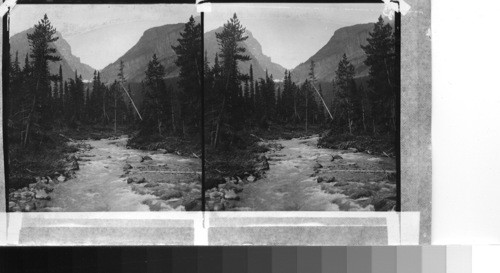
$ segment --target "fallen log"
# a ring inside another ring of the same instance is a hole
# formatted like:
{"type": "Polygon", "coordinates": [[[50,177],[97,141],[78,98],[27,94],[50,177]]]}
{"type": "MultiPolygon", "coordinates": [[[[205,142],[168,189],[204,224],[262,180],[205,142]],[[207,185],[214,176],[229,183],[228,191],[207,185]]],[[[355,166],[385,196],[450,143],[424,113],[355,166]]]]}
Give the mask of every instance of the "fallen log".
{"type": "Polygon", "coordinates": [[[382,170],[332,170],[330,169],[331,172],[350,172],[367,173],[396,173],[396,171],[382,170]]]}
{"type": "Polygon", "coordinates": [[[195,171],[140,171],[137,173],[160,173],[177,174],[201,174],[201,172],[195,171]]]}

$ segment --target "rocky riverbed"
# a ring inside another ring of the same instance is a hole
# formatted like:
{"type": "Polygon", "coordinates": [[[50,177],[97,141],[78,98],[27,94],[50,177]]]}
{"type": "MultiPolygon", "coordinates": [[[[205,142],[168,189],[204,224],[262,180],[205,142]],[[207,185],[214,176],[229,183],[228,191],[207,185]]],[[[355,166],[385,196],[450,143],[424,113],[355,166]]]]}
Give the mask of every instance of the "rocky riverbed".
{"type": "Polygon", "coordinates": [[[206,209],[211,211],[230,210],[283,211],[339,211],[389,211],[395,208],[397,195],[395,178],[396,164],[394,158],[380,157],[358,152],[356,149],[338,150],[317,148],[318,136],[299,138],[287,140],[268,141],[261,143],[271,148],[268,152],[259,156],[255,168],[257,173],[238,177],[227,177],[226,182],[206,191],[206,209]]]}
{"type": "Polygon", "coordinates": [[[127,137],[123,137],[97,140],[86,140],[79,144],[79,151],[67,157],[67,170],[63,173],[56,173],[47,177],[37,177],[35,181],[27,187],[13,191],[9,193],[9,211],[121,211],[140,211],[201,210],[201,161],[197,158],[184,157],[174,154],[170,154],[163,150],[153,151],[143,151],[126,148],[127,137]]]}

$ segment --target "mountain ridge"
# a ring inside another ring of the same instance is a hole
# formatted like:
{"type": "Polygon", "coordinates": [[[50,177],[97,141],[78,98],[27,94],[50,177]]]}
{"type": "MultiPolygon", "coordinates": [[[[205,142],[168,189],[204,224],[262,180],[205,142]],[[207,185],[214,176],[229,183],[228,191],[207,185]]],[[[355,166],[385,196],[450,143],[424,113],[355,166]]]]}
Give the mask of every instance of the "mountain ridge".
{"type": "MultiPolygon", "coordinates": [[[[59,74],[59,67],[62,66],[63,76],[64,79],[73,78],[76,70],[80,76],[81,73],[83,80],[92,80],[94,70],[91,66],[81,62],[80,58],[72,54],[71,47],[67,41],[64,38],[60,32],[56,32],[56,36],[60,38],[53,43],[57,55],[61,56],[61,61],[53,62],[49,62],[49,71],[53,74],[59,74]]],[[[29,55],[29,42],[27,36],[27,34],[34,32],[34,28],[30,28],[14,35],[9,39],[10,47],[10,53],[14,59],[17,51],[18,53],[19,62],[21,67],[24,67],[24,59],[27,53],[29,55]]]]}
{"type": "Polygon", "coordinates": [[[291,70],[293,80],[297,82],[302,82],[307,79],[310,68],[310,63],[312,59],[315,63],[315,70],[316,78],[320,81],[330,82],[334,79],[337,66],[343,55],[345,53],[348,59],[353,65],[355,69],[355,77],[358,78],[368,76],[368,68],[364,63],[366,56],[361,46],[368,44],[367,39],[369,36],[369,32],[373,30],[374,23],[368,23],[366,24],[358,24],[337,29],[327,43],[314,54],[305,61],[301,63],[291,70]]]}
{"type": "MultiPolygon", "coordinates": [[[[156,54],[159,61],[165,68],[166,74],[165,78],[176,78],[179,74],[179,68],[174,64],[177,56],[172,47],[178,45],[177,39],[181,38],[180,34],[184,29],[186,22],[172,24],[168,24],[147,29],[143,34],[137,43],[133,46],[124,54],[112,63],[101,70],[101,81],[109,83],[117,78],[119,68],[120,60],[124,62],[124,70],[125,78],[130,82],[141,82],[145,77],[145,73],[148,64],[154,54],[156,54]]],[[[198,24],[200,21],[200,16],[194,18],[198,24]]]]}
{"type": "MultiPolygon", "coordinates": [[[[278,64],[273,62],[271,58],[262,52],[262,46],[249,30],[246,30],[245,33],[249,38],[245,41],[241,43],[246,50],[245,54],[250,56],[251,60],[247,62],[239,62],[239,69],[242,74],[249,74],[250,65],[252,65],[254,77],[255,80],[259,78],[264,78],[266,70],[267,69],[269,75],[273,75],[273,79],[283,79],[285,70],[285,68],[278,64]]],[[[213,65],[215,54],[220,50],[214,33],[221,32],[223,27],[219,27],[204,34],[204,43],[207,54],[207,59],[210,65],[213,65]]]]}

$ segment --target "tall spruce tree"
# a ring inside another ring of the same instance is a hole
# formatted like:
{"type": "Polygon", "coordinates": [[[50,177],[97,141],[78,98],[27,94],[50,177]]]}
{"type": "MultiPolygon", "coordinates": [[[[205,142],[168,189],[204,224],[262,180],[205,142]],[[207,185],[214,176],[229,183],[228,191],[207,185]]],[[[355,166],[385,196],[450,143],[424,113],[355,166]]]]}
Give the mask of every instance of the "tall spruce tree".
{"type": "Polygon", "coordinates": [[[335,81],[337,88],[337,97],[339,101],[340,105],[340,113],[341,124],[344,124],[352,135],[353,130],[353,126],[354,120],[353,121],[354,111],[353,104],[352,93],[354,86],[354,67],[348,60],[346,54],[343,54],[342,58],[338,65],[336,72],[336,76],[335,81]]]}
{"type": "Polygon", "coordinates": [[[223,83],[222,104],[217,119],[213,145],[217,146],[224,121],[226,118],[226,111],[229,112],[229,117],[228,122],[230,126],[238,126],[238,120],[235,118],[241,115],[237,112],[242,110],[237,107],[237,101],[240,83],[243,77],[240,73],[238,67],[238,63],[250,60],[249,56],[245,55],[246,49],[239,44],[249,38],[244,35],[245,29],[241,24],[235,13],[231,19],[224,25],[222,31],[215,34],[220,48],[220,56],[222,60],[221,71],[221,76],[223,83]]]}
{"type": "MultiPolygon", "coordinates": [[[[187,127],[192,128],[199,128],[201,117],[201,88],[203,77],[203,62],[201,41],[202,37],[201,23],[196,23],[195,19],[191,16],[185,25],[183,32],[180,33],[181,37],[177,46],[171,46],[177,55],[176,64],[180,69],[180,72],[178,84],[182,91],[179,93],[180,112],[182,123],[182,132],[185,136],[188,132],[187,127]]],[[[174,112],[172,106],[172,119],[174,119],[174,112]]],[[[172,97],[174,96],[172,87],[171,89],[172,97]]]]}
{"type": "Polygon", "coordinates": [[[369,87],[373,90],[373,95],[371,96],[373,115],[379,117],[376,122],[384,131],[395,131],[396,127],[395,120],[396,111],[395,106],[395,101],[397,97],[396,82],[396,75],[395,71],[397,66],[395,52],[395,39],[393,30],[390,24],[385,24],[381,15],[367,39],[368,44],[361,47],[366,52],[367,57],[364,63],[370,67],[369,74],[369,87]]]}
{"type": "Polygon", "coordinates": [[[48,62],[55,62],[62,59],[56,54],[56,49],[50,44],[58,40],[56,30],[51,24],[46,14],[43,19],[38,22],[34,27],[34,31],[27,36],[30,47],[31,68],[32,70],[30,89],[30,99],[32,106],[28,113],[24,138],[23,142],[25,147],[28,142],[32,129],[33,122],[42,125],[47,125],[51,124],[51,118],[52,114],[50,110],[51,96],[51,87],[50,82],[52,77],[48,67],[48,62]]]}
{"type": "Polygon", "coordinates": [[[142,128],[145,129],[145,132],[150,131],[156,127],[156,129],[159,135],[163,135],[163,129],[166,125],[165,122],[165,118],[168,112],[165,111],[166,101],[165,86],[164,88],[163,78],[165,74],[165,69],[158,59],[155,53],[148,64],[146,72],[146,83],[147,87],[145,102],[143,103],[144,115],[144,119],[142,128]]]}

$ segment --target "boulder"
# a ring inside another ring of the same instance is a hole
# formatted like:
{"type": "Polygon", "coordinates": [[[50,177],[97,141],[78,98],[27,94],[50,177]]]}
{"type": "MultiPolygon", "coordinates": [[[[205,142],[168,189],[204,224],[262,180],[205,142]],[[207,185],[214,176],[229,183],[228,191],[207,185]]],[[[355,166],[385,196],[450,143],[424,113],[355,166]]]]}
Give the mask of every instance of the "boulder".
{"type": "Polygon", "coordinates": [[[66,180],[66,177],[62,176],[64,175],[60,175],[57,177],[57,181],[62,183],[63,182],[66,180]]]}
{"type": "Polygon", "coordinates": [[[313,169],[316,170],[317,170],[323,167],[320,163],[316,162],[313,166],[313,169]]]}
{"type": "Polygon", "coordinates": [[[258,161],[267,161],[268,159],[266,155],[262,154],[258,156],[258,161]]]}
{"type": "Polygon", "coordinates": [[[153,160],[152,159],[151,157],[146,155],[147,156],[142,157],[142,158],[141,162],[153,160]]]}
{"type": "Polygon", "coordinates": [[[357,153],[358,151],[358,149],[356,148],[348,148],[347,150],[352,153],[357,153]]]}
{"type": "Polygon", "coordinates": [[[167,150],[165,149],[160,149],[162,148],[156,150],[159,151],[157,152],[164,154],[168,153],[167,152],[167,150]]]}
{"type": "Polygon", "coordinates": [[[230,183],[226,183],[226,185],[225,189],[229,190],[233,190],[237,193],[241,192],[242,190],[243,192],[243,187],[240,185],[238,185],[232,182],[228,182],[230,183]]]}
{"type": "Polygon", "coordinates": [[[264,171],[269,170],[269,164],[267,160],[268,159],[265,159],[259,162],[255,165],[255,169],[258,171],[264,171]]]}
{"type": "Polygon", "coordinates": [[[22,205],[21,210],[24,212],[30,212],[36,210],[36,206],[35,206],[34,202],[28,202],[30,203],[26,203],[22,205]]]}
{"type": "Polygon", "coordinates": [[[336,182],[335,185],[337,187],[341,187],[349,185],[349,183],[344,181],[339,181],[341,182],[336,182]]]}
{"type": "Polygon", "coordinates": [[[325,182],[330,183],[337,181],[335,180],[337,179],[333,176],[328,176],[330,177],[325,177],[325,182]]]}
{"type": "Polygon", "coordinates": [[[143,158],[141,156],[137,155],[135,155],[128,157],[126,160],[126,162],[131,163],[139,163],[143,161],[143,158]]]}
{"type": "Polygon", "coordinates": [[[219,192],[215,191],[216,192],[210,192],[208,195],[210,199],[214,199],[221,198],[223,194],[219,192]]]}
{"type": "Polygon", "coordinates": [[[160,184],[156,182],[150,182],[146,184],[145,183],[144,187],[149,188],[158,187],[160,184]]]}
{"type": "Polygon", "coordinates": [[[224,204],[220,202],[216,202],[213,206],[213,211],[223,211],[225,209],[224,204]]]}
{"type": "Polygon", "coordinates": [[[124,172],[125,171],[133,168],[130,164],[126,163],[123,168],[124,172]]]}
{"type": "Polygon", "coordinates": [[[146,183],[147,182],[145,178],[144,177],[140,178],[134,177],[133,178],[129,177],[128,179],[127,177],[127,182],[128,184],[135,183],[139,184],[144,183],[146,183]]]}
{"type": "Polygon", "coordinates": [[[183,206],[186,211],[197,211],[201,210],[201,202],[194,199],[189,199],[184,201],[181,206],[183,206]]]}
{"type": "Polygon", "coordinates": [[[365,197],[369,197],[373,195],[373,193],[366,189],[362,188],[354,191],[353,193],[349,194],[349,197],[353,199],[357,199],[365,197]]]}
{"type": "Polygon", "coordinates": [[[377,211],[389,211],[394,209],[396,205],[396,201],[395,200],[387,199],[379,199],[375,201],[373,205],[376,212],[377,211]]]}
{"type": "Polygon", "coordinates": [[[47,192],[45,190],[41,189],[40,190],[36,190],[35,197],[36,199],[49,200],[50,200],[50,196],[48,196],[47,192]]]}
{"type": "Polygon", "coordinates": [[[72,162],[69,168],[69,170],[70,170],[74,171],[79,170],[79,165],[77,161],[75,160],[73,161],[72,162]]]}
{"type": "Polygon", "coordinates": [[[250,175],[245,179],[249,182],[254,182],[256,178],[252,175],[250,175]]]}
{"type": "Polygon", "coordinates": [[[228,200],[239,200],[240,198],[235,192],[234,190],[229,190],[224,193],[224,198],[228,200]]]}
{"type": "Polygon", "coordinates": [[[332,156],[332,157],[331,161],[340,160],[344,159],[339,155],[336,155],[332,156]]]}
{"type": "Polygon", "coordinates": [[[67,158],[67,160],[68,162],[77,161],[79,160],[79,157],[73,154],[71,156],[70,154],[67,158]]]}
{"type": "Polygon", "coordinates": [[[161,195],[160,198],[164,200],[168,200],[174,198],[181,198],[182,196],[182,192],[177,190],[172,190],[174,191],[169,191],[161,195]]]}

